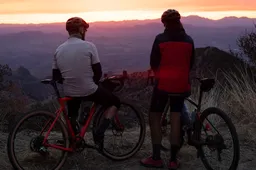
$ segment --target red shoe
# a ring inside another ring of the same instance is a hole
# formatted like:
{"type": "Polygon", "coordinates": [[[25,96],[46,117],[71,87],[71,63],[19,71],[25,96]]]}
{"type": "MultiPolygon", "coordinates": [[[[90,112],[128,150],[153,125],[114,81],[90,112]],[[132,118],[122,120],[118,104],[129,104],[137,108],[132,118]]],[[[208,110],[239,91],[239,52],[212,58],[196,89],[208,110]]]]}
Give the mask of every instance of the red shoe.
{"type": "Polygon", "coordinates": [[[149,158],[142,159],[140,162],[142,166],[153,168],[162,168],[163,166],[163,162],[160,158],[160,160],[155,160],[151,157],[147,157],[149,158]]]}
{"type": "Polygon", "coordinates": [[[170,161],[168,168],[170,170],[177,170],[179,168],[180,164],[178,160],[176,161],[170,161]]]}

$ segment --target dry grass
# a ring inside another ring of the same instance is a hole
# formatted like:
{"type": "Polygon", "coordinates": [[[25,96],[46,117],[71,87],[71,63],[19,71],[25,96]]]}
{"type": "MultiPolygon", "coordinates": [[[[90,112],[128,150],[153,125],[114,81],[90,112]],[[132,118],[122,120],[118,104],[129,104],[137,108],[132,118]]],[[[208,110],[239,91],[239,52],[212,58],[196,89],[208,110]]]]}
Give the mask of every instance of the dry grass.
{"type": "Polygon", "coordinates": [[[256,81],[246,69],[246,68],[238,68],[241,72],[241,76],[238,76],[232,73],[225,73],[225,75],[229,85],[232,87],[227,90],[228,95],[229,93],[229,98],[227,98],[227,102],[226,105],[229,106],[229,110],[232,112],[236,113],[237,118],[241,120],[248,119],[252,122],[256,123],[256,104],[255,106],[256,100],[256,81]]]}

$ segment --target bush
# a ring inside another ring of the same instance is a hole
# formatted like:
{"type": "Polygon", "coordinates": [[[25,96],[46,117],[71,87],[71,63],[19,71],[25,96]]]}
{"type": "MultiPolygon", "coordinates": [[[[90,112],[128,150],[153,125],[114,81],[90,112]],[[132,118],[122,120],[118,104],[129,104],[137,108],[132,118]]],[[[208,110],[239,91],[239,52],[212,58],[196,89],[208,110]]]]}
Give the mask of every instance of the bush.
{"type": "Polygon", "coordinates": [[[242,36],[238,38],[237,43],[238,46],[240,51],[240,55],[244,57],[244,56],[248,57],[249,61],[255,64],[256,62],[256,31],[256,25],[253,26],[255,26],[255,30],[250,32],[248,32],[246,31],[242,36]]]}
{"type": "Polygon", "coordinates": [[[1,65],[0,63],[0,122],[7,120],[8,122],[12,120],[12,116],[16,114],[17,113],[23,112],[28,101],[26,97],[23,94],[21,90],[17,85],[13,84],[9,77],[12,75],[12,71],[9,67],[8,65],[1,65]]]}

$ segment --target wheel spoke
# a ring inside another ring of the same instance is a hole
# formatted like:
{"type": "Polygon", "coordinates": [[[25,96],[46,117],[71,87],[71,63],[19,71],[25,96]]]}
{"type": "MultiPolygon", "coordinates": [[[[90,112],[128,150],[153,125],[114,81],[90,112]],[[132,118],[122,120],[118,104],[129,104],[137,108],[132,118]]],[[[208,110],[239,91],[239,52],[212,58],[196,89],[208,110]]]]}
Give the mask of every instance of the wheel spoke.
{"type": "MultiPolygon", "coordinates": [[[[109,127],[105,133],[104,146],[104,152],[103,154],[108,157],[115,160],[123,160],[129,158],[139,150],[143,142],[145,135],[145,125],[144,120],[142,115],[134,106],[130,104],[125,102],[121,102],[121,106],[118,111],[117,116],[112,122],[111,126],[109,127]]],[[[100,117],[98,118],[97,125],[98,126],[103,118],[103,114],[100,114],[100,117]]]]}
{"type": "MultiPolygon", "coordinates": [[[[16,161],[11,161],[14,168],[17,169],[33,169],[36,167],[40,169],[52,169],[59,166],[62,166],[65,160],[66,152],[57,149],[45,147],[43,144],[44,136],[44,132],[48,130],[50,123],[56,118],[53,114],[46,112],[34,112],[29,114],[28,114],[21,119],[17,124],[13,131],[9,134],[8,145],[8,154],[10,159],[16,161]],[[39,126],[44,124],[43,128],[39,126]],[[46,125],[44,120],[47,120],[46,125]],[[29,135],[25,135],[28,133],[29,135]]],[[[68,136],[67,132],[64,125],[57,121],[49,136],[48,143],[53,140],[60,139],[60,137],[65,140],[68,136]]]]}
{"type": "Polygon", "coordinates": [[[238,165],[240,151],[239,148],[239,144],[236,131],[234,126],[231,121],[225,113],[219,109],[215,108],[209,108],[204,111],[201,116],[201,120],[204,125],[204,121],[205,121],[210,124],[210,131],[207,131],[205,136],[201,135],[202,141],[210,142],[205,146],[202,146],[202,152],[201,159],[207,169],[213,170],[214,169],[222,169],[225,165],[226,169],[236,169],[238,165]],[[233,150],[229,151],[228,150],[230,147],[226,144],[230,142],[228,141],[232,142],[233,150]],[[228,131],[231,135],[231,139],[230,137],[226,139],[223,137],[226,137],[228,131]],[[211,116],[219,116],[215,119],[211,119],[210,115],[211,116]],[[206,150],[208,149],[211,151],[207,154],[206,150]],[[212,124],[214,124],[217,123],[216,127],[212,124]],[[213,160],[209,159],[210,155],[213,160]],[[224,130],[222,134],[220,130],[224,130]],[[224,122],[225,123],[221,124],[221,119],[223,123],[224,122]],[[227,160],[231,158],[231,161],[227,160]],[[211,131],[214,130],[215,132],[211,131]],[[205,137],[205,139],[202,138],[205,137]],[[215,156],[216,153],[216,158],[215,156]]]}

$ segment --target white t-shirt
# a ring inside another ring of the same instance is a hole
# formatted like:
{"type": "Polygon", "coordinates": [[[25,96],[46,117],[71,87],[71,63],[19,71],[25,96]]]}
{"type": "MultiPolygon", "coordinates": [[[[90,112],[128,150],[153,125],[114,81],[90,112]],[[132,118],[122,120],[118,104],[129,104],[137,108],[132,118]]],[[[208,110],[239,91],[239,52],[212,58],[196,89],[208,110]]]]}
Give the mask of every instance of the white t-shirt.
{"type": "Polygon", "coordinates": [[[96,46],[93,43],[85,41],[75,37],[70,37],[67,41],[60,45],[56,50],[54,57],[52,68],[55,69],[59,69],[61,73],[63,78],[65,79],[63,84],[64,92],[65,96],[76,97],[80,97],[87,96],[93,94],[97,90],[98,86],[94,83],[93,78],[94,72],[93,74],[92,65],[100,62],[96,46]]]}

